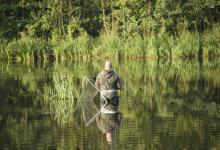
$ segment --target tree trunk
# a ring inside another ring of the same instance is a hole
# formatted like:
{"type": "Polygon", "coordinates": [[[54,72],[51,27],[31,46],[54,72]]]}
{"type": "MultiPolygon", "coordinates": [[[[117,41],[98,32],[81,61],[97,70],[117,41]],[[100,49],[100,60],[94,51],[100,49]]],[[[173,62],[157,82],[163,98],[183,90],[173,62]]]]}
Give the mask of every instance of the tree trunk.
{"type": "Polygon", "coordinates": [[[107,26],[105,13],[104,2],[105,1],[101,0],[102,13],[103,17],[102,16],[103,21],[103,25],[107,34],[108,34],[108,31],[107,26]]]}
{"type": "Polygon", "coordinates": [[[151,0],[149,0],[148,3],[148,15],[150,18],[150,26],[148,32],[149,36],[151,36],[152,22],[152,18],[151,5],[151,0]]]}
{"type": "Polygon", "coordinates": [[[126,34],[125,27],[126,29],[125,24],[125,4],[123,2],[123,33],[124,39],[126,34]]]}
{"type": "Polygon", "coordinates": [[[60,2],[60,10],[61,24],[62,34],[65,35],[64,22],[64,20],[63,16],[64,18],[63,13],[63,4],[62,0],[60,2]]]}
{"type": "Polygon", "coordinates": [[[112,0],[110,1],[111,5],[111,32],[113,29],[113,25],[114,27],[113,22],[114,24],[113,17],[113,9],[112,0]]]}
{"type": "Polygon", "coordinates": [[[68,14],[69,20],[71,18],[72,10],[72,5],[71,0],[69,0],[68,3],[69,7],[68,10],[68,14]]]}

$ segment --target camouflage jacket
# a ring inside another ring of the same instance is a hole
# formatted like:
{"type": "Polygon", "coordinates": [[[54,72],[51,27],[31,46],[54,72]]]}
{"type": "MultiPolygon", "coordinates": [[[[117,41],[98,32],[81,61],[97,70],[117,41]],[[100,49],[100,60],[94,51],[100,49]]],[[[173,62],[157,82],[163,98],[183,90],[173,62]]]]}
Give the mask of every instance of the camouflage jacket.
{"type": "Polygon", "coordinates": [[[95,86],[102,92],[107,90],[107,94],[100,94],[100,106],[103,107],[104,105],[106,109],[116,111],[118,108],[119,103],[119,99],[117,93],[117,91],[112,91],[108,92],[108,90],[116,90],[121,89],[122,83],[121,85],[121,81],[118,75],[113,71],[102,70],[98,75],[96,79],[95,86]],[[107,100],[108,104],[106,105],[105,105],[107,100]]]}
{"type": "Polygon", "coordinates": [[[95,85],[100,91],[111,90],[116,90],[121,89],[121,81],[118,75],[113,71],[104,70],[100,72],[97,76],[96,80],[95,85]]]}

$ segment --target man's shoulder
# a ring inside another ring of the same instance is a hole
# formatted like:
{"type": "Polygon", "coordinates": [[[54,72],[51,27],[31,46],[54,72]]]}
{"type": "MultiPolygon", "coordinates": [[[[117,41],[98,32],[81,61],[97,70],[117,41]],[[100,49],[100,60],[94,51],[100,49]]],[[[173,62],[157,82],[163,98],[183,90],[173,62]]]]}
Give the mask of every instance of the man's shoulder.
{"type": "Polygon", "coordinates": [[[106,72],[103,70],[97,74],[97,78],[99,78],[106,72]]]}

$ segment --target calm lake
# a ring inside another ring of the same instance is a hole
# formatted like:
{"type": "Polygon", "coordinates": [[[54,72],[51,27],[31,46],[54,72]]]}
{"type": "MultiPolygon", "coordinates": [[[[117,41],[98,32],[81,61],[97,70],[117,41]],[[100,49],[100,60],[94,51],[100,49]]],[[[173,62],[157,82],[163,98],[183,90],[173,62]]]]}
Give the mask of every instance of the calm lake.
{"type": "Polygon", "coordinates": [[[112,145],[108,144],[104,135],[96,125],[95,121],[86,127],[83,119],[81,105],[79,105],[79,97],[82,92],[82,79],[84,75],[91,79],[95,79],[96,75],[102,70],[104,61],[85,62],[45,63],[30,64],[20,63],[0,63],[0,149],[3,150],[29,149],[34,150],[46,149],[71,150],[102,150],[106,149],[133,150],[141,150],[150,149],[155,150],[190,149],[218,149],[220,146],[220,61],[209,62],[187,61],[141,61],[120,61],[113,62],[114,69],[119,75],[123,81],[123,88],[120,92],[120,101],[119,110],[122,114],[122,119],[119,127],[115,133],[112,145]]]}

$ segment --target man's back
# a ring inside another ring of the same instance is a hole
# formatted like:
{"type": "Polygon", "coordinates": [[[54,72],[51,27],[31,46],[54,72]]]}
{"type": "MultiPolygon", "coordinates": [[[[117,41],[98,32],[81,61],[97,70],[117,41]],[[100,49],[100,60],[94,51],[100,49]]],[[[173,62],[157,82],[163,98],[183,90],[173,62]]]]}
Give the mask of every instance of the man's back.
{"type": "Polygon", "coordinates": [[[104,70],[100,72],[97,77],[96,80],[95,84],[97,88],[101,91],[110,90],[117,90],[121,89],[121,82],[119,77],[114,71],[110,70],[104,70]]]}
{"type": "Polygon", "coordinates": [[[117,110],[119,103],[119,98],[117,94],[117,90],[121,89],[121,82],[119,76],[113,71],[111,62],[110,61],[106,61],[105,64],[105,69],[99,73],[96,79],[95,85],[100,91],[100,105],[102,109],[103,107],[108,110],[114,111],[118,111],[117,110]]]}

